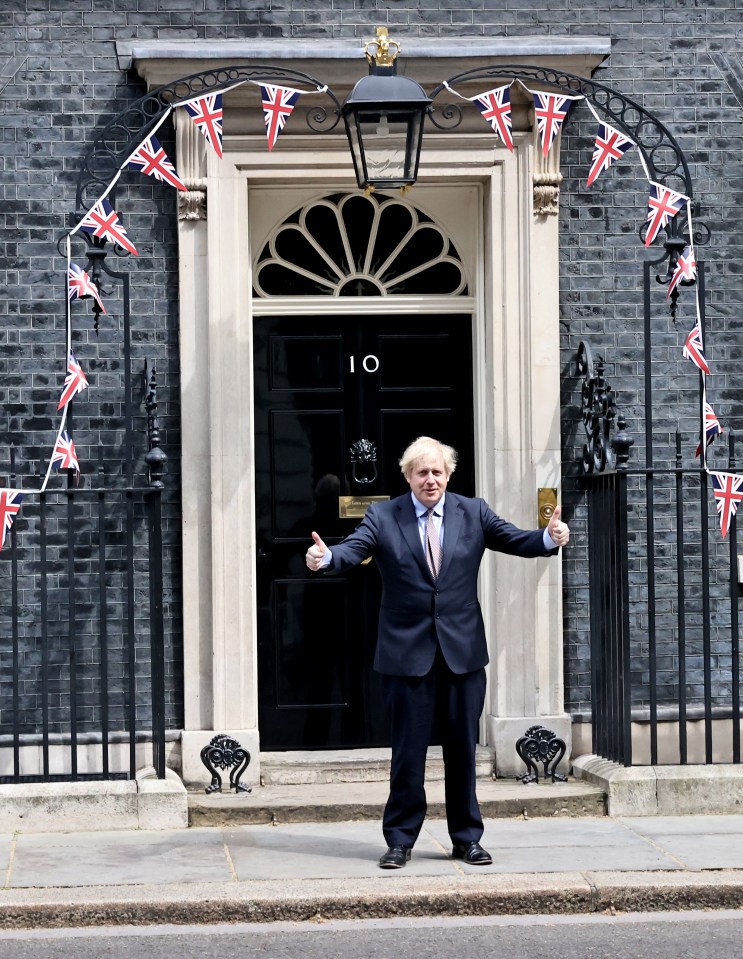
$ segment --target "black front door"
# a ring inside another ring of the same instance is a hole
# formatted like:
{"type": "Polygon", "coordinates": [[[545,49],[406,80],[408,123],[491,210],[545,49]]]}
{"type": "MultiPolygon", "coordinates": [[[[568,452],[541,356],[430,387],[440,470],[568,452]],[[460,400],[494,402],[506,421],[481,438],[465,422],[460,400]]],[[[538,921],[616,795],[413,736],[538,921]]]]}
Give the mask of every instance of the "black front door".
{"type": "Polygon", "coordinates": [[[397,464],[403,449],[419,435],[430,435],[457,448],[461,460],[449,488],[470,496],[474,487],[471,317],[467,315],[431,316],[358,316],[260,317],[255,320],[255,407],[259,721],[262,749],[333,748],[388,744],[388,731],[373,660],[381,587],[373,560],[339,577],[310,574],[303,561],[314,529],[331,546],[354,529],[360,519],[340,517],[339,497],[396,496],[408,489],[397,464]],[[375,449],[376,461],[350,453],[364,439],[375,449]]]}

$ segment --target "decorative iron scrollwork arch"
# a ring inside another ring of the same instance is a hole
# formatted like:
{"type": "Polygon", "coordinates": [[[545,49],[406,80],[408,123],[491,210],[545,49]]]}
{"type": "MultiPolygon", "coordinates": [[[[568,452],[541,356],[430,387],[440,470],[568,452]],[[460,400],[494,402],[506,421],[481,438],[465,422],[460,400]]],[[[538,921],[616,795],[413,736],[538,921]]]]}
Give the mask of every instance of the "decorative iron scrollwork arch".
{"type": "Polygon", "coordinates": [[[273,66],[252,67],[235,65],[198,72],[156,88],[126,107],[97,133],[83,159],[78,176],[76,196],[77,213],[89,209],[88,194],[93,188],[105,189],[130,155],[166,113],[181,103],[198,96],[222,92],[246,82],[289,86],[307,93],[325,94],[333,104],[329,109],[319,106],[307,113],[306,120],[309,127],[318,132],[330,132],[340,120],[340,104],[334,93],[317,78],[299,71],[273,66]]]}
{"type": "MultiPolygon", "coordinates": [[[[664,185],[673,180],[676,184],[673,188],[683,192],[691,201],[693,197],[691,176],[685,156],[678,143],[663,123],[636,101],[594,80],[556,69],[515,64],[481,67],[458,74],[436,87],[429,96],[434,101],[445,90],[460,84],[477,80],[521,81],[573,96],[583,96],[605,114],[610,122],[635,141],[645,161],[650,178],[664,185]]],[[[461,111],[457,104],[446,104],[439,107],[434,104],[429,110],[431,121],[441,129],[455,129],[461,120],[461,111]]]]}

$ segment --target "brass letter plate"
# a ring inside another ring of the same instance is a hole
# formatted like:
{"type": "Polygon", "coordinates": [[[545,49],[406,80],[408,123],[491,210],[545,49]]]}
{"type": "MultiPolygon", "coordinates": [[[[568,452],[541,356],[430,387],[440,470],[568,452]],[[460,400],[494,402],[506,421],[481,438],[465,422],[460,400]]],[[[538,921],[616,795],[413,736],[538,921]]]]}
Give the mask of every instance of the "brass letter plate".
{"type": "Polygon", "coordinates": [[[363,518],[367,510],[372,503],[382,501],[386,501],[390,499],[389,495],[383,495],[373,496],[339,496],[339,517],[345,519],[363,518]]]}
{"type": "Polygon", "coordinates": [[[557,488],[538,488],[538,527],[543,529],[547,527],[557,505],[557,488]]]}

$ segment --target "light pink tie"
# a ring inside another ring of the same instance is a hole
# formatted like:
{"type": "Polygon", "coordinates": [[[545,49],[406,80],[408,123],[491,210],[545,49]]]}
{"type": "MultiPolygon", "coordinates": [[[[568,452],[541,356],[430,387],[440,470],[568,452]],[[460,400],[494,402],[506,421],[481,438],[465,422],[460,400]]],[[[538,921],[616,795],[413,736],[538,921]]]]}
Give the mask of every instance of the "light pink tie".
{"type": "Polygon", "coordinates": [[[426,530],[426,555],[429,569],[434,580],[437,580],[441,567],[443,553],[438,532],[434,523],[434,510],[432,508],[427,511],[426,530]]]}

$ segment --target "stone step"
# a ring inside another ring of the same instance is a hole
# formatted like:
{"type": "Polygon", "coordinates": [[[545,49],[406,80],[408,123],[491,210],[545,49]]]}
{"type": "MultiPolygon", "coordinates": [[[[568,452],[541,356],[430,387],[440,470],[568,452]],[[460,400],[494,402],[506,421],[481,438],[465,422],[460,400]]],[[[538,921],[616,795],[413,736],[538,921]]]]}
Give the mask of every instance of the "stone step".
{"type": "MultiPolygon", "coordinates": [[[[282,786],[319,784],[389,782],[390,748],[371,748],[367,749],[270,752],[260,754],[261,785],[266,786],[282,786]]],[[[428,752],[426,778],[428,782],[444,781],[444,769],[441,747],[431,747],[428,752]]],[[[477,779],[491,779],[494,767],[492,751],[486,747],[477,747],[477,779]]]]}
{"type": "MultiPolygon", "coordinates": [[[[255,786],[250,794],[225,792],[206,795],[203,788],[190,790],[188,796],[190,826],[227,827],[252,824],[275,824],[305,822],[339,822],[359,820],[375,820],[380,822],[387,797],[387,783],[378,781],[347,783],[317,783],[298,785],[255,786]]],[[[490,780],[478,781],[478,796],[483,816],[487,818],[591,817],[606,815],[606,799],[603,790],[590,784],[570,780],[566,783],[543,782],[526,785],[510,780],[490,780]]],[[[445,818],[443,781],[431,781],[427,786],[428,816],[432,818],[445,818]]]]}

